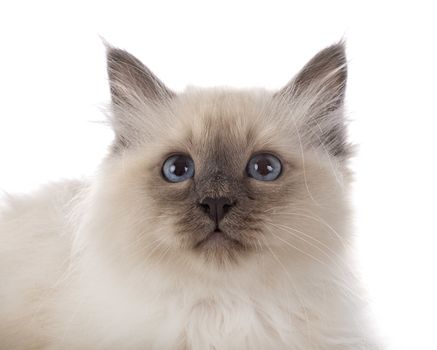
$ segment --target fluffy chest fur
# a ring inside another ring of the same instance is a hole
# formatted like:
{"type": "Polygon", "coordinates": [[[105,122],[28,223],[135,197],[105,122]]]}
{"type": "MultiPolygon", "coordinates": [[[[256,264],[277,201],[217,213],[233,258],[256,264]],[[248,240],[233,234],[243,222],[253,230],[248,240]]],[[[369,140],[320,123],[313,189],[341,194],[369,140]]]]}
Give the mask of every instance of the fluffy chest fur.
{"type": "Polygon", "coordinates": [[[55,339],[53,348],[92,349],[145,349],[300,349],[351,349],[372,349],[361,335],[359,328],[363,320],[358,321],[358,316],[350,317],[351,313],[360,313],[358,301],[330,282],[329,271],[317,272],[318,276],[311,276],[311,268],[306,268],[306,276],[296,272],[291,282],[287,272],[269,273],[271,261],[265,261],[241,271],[241,275],[222,276],[213,281],[198,275],[164,277],[167,273],[160,268],[148,271],[144,286],[137,284],[138,276],[116,281],[113,275],[107,276],[96,268],[93,273],[87,263],[87,271],[75,274],[63,287],[53,314],[57,315],[49,329],[57,329],[49,338],[55,339]],[[65,314],[71,315],[68,319],[62,318],[65,314]]]}

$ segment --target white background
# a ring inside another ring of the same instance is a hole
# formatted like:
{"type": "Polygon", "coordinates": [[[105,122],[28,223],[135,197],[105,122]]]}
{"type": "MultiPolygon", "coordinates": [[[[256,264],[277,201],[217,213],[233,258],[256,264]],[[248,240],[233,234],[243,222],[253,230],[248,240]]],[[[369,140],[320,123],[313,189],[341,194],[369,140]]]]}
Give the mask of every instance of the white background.
{"type": "Polygon", "coordinates": [[[353,167],[357,175],[355,194],[358,243],[364,275],[379,325],[394,350],[437,350],[436,328],[437,322],[436,244],[437,188],[436,153],[437,11],[432,8],[432,2],[310,1],[229,1],[81,2],[9,1],[0,3],[0,189],[10,192],[27,192],[48,181],[91,174],[106,151],[113,135],[101,122],[105,119],[100,110],[109,100],[104,52],[99,34],[115,45],[129,50],[142,60],[172,89],[181,90],[187,85],[263,86],[275,89],[286,83],[305,62],[320,49],[342,38],[346,38],[350,68],[348,103],[352,141],[361,146],[353,167]]]}

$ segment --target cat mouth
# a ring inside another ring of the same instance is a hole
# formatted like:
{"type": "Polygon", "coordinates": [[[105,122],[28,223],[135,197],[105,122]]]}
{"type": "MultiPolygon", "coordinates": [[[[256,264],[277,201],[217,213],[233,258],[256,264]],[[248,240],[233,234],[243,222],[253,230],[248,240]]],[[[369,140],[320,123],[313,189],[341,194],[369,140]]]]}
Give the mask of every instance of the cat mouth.
{"type": "Polygon", "coordinates": [[[194,248],[197,249],[214,249],[227,248],[225,249],[233,248],[237,248],[241,249],[244,248],[243,244],[238,240],[230,236],[224,231],[217,227],[214,230],[207,234],[207,236],[198,242],[196,244],[194,248]]]}

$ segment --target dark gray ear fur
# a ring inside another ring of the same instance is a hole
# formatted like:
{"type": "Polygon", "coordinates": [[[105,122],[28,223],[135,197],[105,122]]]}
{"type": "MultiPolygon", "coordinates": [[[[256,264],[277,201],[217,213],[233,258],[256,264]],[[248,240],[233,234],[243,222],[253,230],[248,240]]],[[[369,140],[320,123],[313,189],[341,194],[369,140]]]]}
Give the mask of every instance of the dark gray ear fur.
{"type": "Polygon", "coordinates": [[[289,104],[301,106],[302,119],[299,124],[300,132],[312,146],[323,146],[331,155],[345,159],[350,154],[350,147],[346,139],[346,125],[343,111],[347,77],[347,63],[344,43],[340,42],[324,49],[314,56],[304,67],[284,88],[274,95],[289,104]]]}
{"type": "Polygon", "coordinates": [[[154,107],[165,104],[176,95],[162,83],[144,64],[131,54],[121,49],[113,47],[105,42],[107,53],[107,70],[109,79],[112,103],[111,114],[110,118],[116,137],[113,147],[115,151],[128,147],[136,141],[136,135],[138,135],[138,127],[148,122],[153,125],[152,121],[147,121],[151,113],[147,113],[148,110],[152,111],[154,107]]]}
{"type": "Polygon", "coordinates": [[[112,100],[116,104],[130,103],[132,98],[143,98],[152,102],[156,102],[173,97],[174,93],[163,84],[144,64],[131,54],[123,50],[107,45],[107,70],[110,83],[112,100]],[[138,96],[131,96],[133,94],[138,96]]]}

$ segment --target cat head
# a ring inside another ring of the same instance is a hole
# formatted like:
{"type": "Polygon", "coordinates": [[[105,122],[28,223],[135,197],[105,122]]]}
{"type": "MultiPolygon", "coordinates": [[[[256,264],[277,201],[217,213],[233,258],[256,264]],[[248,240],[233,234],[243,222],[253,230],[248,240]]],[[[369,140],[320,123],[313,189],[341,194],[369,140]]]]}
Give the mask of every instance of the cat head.
{"type": "Polygon", "coordinates": [[[138,257],[140,261],[159,257],[184,261],[199,260],[220,266],[231,265],[262,255],[284,255],[293,259],[317,258],[325,248],[335,249],[341,245],[343,217],[346,209],[344,191],[348,181],[347,161],[350,155],[350,147],[347,141],[343,109],[347,72],[344,45],[340,42],[321,51],[281,90],[272,92],[261,89],[236,90],[228,89],[189,89],[181,93],[174,93],[137,59],[125,51],[111,47],[107,48],[108,70],[112,101],[110,120],[116,136],[111,151],[102,168],[97,196],[100,200],[99,215],[106,226],[105,242],[122,255],[138,257]]]}

